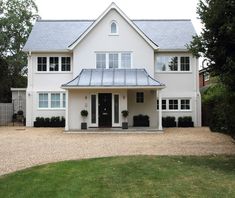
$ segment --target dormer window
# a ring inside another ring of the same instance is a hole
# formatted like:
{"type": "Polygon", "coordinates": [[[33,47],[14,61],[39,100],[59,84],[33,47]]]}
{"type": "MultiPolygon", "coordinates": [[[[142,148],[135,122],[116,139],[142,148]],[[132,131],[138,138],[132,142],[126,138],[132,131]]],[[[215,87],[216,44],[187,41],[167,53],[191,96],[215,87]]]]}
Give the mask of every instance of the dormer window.
{"type": "Polygon", "coordinates": [[[112,21],[111,24],[110,29],[111,27],[111,32],[109,33],[114,34],[118,34],[118,29],[116,21],[112,21]]]}

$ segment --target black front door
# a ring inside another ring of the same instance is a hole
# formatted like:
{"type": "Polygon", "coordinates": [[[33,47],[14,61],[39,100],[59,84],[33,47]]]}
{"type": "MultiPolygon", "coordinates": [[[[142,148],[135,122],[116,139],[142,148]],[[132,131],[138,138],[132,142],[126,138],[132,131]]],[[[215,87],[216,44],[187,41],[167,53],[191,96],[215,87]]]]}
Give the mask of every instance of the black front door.
{"type": "Polygon", "coordinates": [[[99,109],[99,127],[112,127],[112,94],[110,93],[101,93],[98,95],[99,109]]]}

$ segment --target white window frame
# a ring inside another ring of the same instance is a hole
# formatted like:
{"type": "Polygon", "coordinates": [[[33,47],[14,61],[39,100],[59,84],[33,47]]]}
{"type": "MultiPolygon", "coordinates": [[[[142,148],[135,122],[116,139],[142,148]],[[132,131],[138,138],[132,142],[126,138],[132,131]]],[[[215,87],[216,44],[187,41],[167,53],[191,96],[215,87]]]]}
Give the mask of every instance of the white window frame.
{"type": "MultiPolygon", "coordinates": [[[[55,91],[51,92],[44,91],[40,91],[38,92],[37,93],[37,109],[40,110],[65,110],[66,108],[67,107],[63,107],[63,94],[65,94],[65,96],[66,97],[66,93],[65,92],[57,91],[59,92],[55,91]],[[59,109],[58,107],[54,108],[51,107],[51,94],[54,94],[52,93],[56,93],[60,94],[60,105],[59,109]],[[48,105],[47,109],[46,107],[39,107],[39,94],[48,94],[48,105]]],[[[65,100],[67,99],[65,98],[65,100]]]]}
{"type": "Polygon", "coordinates": [[[191,58],[193,58],[189,55],[171,55],[168,54],[164,55],[157,55],[155,59],[155,65],[154,67],[155,73],[192,73],[192,62],[191,58]],[[177,57],[178,61],[177,62],[177,70],[173,71],[168,70],[164,71],[160,70],[157,70],[157,61],[158,57],[177,57]],[[181,70],[181,57],[189,57],[189,69],[190,70],[186,71],[181,70]]]}
{"type": "MultiPolygon", "coordinates": [[[[130,51],[112,51],[106,52],[98,51],[96,52],[95,53],[95,64],[97,64],[97,54],[105,54],[106,60],[106,68],[104,69],[109,69],[109,54],[118,54],[118,69],[119,69],[123,68],[121,64],[121,55],[125,53],[125,54],[129,53],[130,55],[130,67],[125,69],[131,69],[133,66],[132,67],[133,63],[133,55],[131,54],[134,54],[130,51]]],[[[98,69],[97,66],[96,68],[98,69]]]]}
{"type": "Polygon", "coordinates": [[[57,73],[55,74],[60,73],[72,73],[73,67],[73,60],[72,56],[66,55],[52,55],[48,56],[42,55],[40,55],[36,57],[36,69],[35,73],[42,74],[52,74],[57,73]],[[47,61],[46,71],[38,71],[38,57],[46,57],[47,61]],[[58,68],[59,66],[58,71],[50,71],[50,57],[58,57],[58,63],[59,65],[58,64],[58,68]],[[62,57],[70,57],[70,71],[62,71],[62,57]]]}
{"type": "Polygon", "coordinates": [[[119,34],[119,30],[117,21],[113,20],[110,22],[109,29],[109,35],[112,36],[118,36],[119,34]],[[110,32],[112,31],[112,27],[111,27],[113,23],[116,25],[116,32],[114,33],[110,32]]]}
{"type": "Polygon", "coordinates": [[[121,119],[120,104],[120,94],[118,93],[112,93],[112,127],[121,127],[121,119]],[[114,108],[114,96],[117,95],[118,95],[119,99],[119,122],[117,123],[114,122],[114,115],[115,117],[114,113],[115,115],[114,108]]]}
{"type": "Polygon", "coordinates": [[[98,119],[99,114],[98,109],[98,93],[92,93],[90,94],[89,105],[89,113],[90,111],[89,115],[90,113],[89,120],[89,126],[92,127],[98,127],[98,123],[99,117],[98,119]],[[92,95],[96,95],[96,123],[92,123],[92,114],[91,113],[92,109],[90,108],[92,108],[91,104],[91,100],[92,96],[91,98],[92,95]]]}
{"type": "MultiPolygon", "coordinates": [[[[162,109],[162,111],[167,112],[177,112],[175,111],[182,112],[188,112],[192,111],[192,99],[188,97],[181,97],[177,98],[173,97],[175,98],[162,98],[162,100],[166,100],[166,109],[162,109]],[[178,109],[169,109],[169,100],[178,100],[178,109]],[[187,109],[181,109],[181,100],[189,100],[189,107],[191,108],[187,109]]],[[[159,108],[157,108],[157,111],[159,111],[159,108]]]]}

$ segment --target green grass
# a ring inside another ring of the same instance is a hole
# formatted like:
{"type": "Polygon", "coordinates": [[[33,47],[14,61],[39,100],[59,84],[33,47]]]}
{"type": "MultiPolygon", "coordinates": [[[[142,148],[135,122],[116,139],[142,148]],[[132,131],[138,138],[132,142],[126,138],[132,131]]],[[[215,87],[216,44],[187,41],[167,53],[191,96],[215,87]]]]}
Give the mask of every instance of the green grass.
{"type": "Polygon", "coordinates": [[[35,167],[3,176],[0,177],[0,197],[51,197],[118,197],[122,198],[129,197],[207,197],[235,197],[235,156],[207,156],[203,157],[189,156],[184,157],[134,156],[128,157],[117,157],[93,159],[77,161],[68,161],[44,165],[35,167]]]}

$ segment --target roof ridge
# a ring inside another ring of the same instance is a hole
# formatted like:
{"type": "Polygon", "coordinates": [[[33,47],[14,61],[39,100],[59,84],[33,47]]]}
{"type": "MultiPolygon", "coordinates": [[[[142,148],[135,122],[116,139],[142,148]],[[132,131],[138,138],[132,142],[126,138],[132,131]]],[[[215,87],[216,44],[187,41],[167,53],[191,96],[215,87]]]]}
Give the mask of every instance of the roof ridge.
{"type": "Polygon", "coordinates": [[[55,19],[40,19],[36,21],[39,22],[92,22],[96,20],[88,19],[77,19],[79,20],[73,19],[57,19],[59,20],[55,19]]]}

